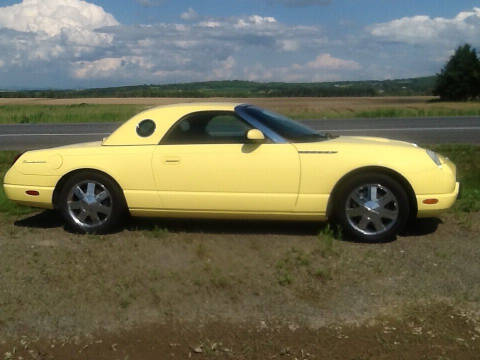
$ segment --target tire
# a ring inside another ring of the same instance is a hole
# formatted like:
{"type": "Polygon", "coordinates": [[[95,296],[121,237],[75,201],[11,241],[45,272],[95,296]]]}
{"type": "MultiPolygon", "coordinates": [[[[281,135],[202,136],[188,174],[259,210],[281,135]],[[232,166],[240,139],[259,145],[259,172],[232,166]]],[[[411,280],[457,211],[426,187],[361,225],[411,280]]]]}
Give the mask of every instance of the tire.
{"type": "Polygon", "coordinates": [[[341,226],[346,237],[365,242],[381,242],[395,239],[396,235],[403,229],[409,218],[410,209],[408,196],[404,188],[393,177],[380,173],[364,173],[351,178],[341,185],[334,201],[334,214],[336,222],[341,226]]]}
{"type": "Polygon", "coordinates": [[[114,231],[119,225],[126,214],[127,208],[123,193],[117,184],[109,177],[105,175],[91,171],[84,171],[75,174],[68,178],[61,189],[57,206],[65,220],[67,227],[78,233],[87,233],[104,234],[114,231]]]}

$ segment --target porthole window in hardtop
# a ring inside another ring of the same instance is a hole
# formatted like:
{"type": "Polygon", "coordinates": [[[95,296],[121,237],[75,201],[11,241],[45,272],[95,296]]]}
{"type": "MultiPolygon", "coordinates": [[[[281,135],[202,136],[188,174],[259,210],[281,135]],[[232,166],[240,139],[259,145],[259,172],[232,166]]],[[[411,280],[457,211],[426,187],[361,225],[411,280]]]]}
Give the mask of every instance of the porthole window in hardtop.
{"type": "Polygon", "coordinates": [[[214,144],[237,143],[245,143],[247,131],[253,128],[232,112],[218,111],[205,111],[190,114],[186,116],[174,125],[161,142],[161,144],[214,144]]]}
{"type": "Polygon", "coordinates": [[[154,132],[156,127],[156,125],[154,121],[150,119],[145,119],[140,122],[137,126],[136,130],[137,134],[141,137],[147,137],[151,136],[154,132]]]}

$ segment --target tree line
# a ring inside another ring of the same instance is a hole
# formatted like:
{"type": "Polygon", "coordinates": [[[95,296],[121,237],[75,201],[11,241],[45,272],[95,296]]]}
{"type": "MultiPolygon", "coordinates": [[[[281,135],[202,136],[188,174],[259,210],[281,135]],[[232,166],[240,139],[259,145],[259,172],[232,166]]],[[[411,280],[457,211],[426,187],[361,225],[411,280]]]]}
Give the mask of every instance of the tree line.
{"type": "Polygon", "coordinates": [[[349,97],[386,96],[431,95],[434,83],[434,77],[378,81],[352,81],[317,83],[287,83],[279,82],[263,83],[237,80],[229,81],[216,81],[159,85],[145,85],[75,90],[40,90],[6,91],[0,92],[0,97],[9,98],[17,97],[48,98],[116,97],[188,97],[195,98],[218,97],[349,97]]]}
{"type": "Polygon", "coordinates": [[[477,55],[476,51],[470,44],[459,46],[438,75],[433,93],[435,95],[440,96],[441,100],[450,101],[459,101],[474,100],[480,98],[480,60],[477,55]]]}

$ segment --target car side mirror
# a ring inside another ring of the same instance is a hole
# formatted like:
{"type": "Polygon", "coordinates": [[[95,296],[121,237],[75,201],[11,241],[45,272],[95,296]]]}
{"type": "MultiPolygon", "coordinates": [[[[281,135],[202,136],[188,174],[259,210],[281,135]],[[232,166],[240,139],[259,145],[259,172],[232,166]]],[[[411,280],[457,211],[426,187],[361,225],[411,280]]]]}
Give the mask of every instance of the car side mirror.
{"type": "Polygon", "coordinates": [[[265,137],[261,130],[255,129],[251,129],[247,131],[246,138],[251,141],[258,142],[265,140],[265,137]]]}

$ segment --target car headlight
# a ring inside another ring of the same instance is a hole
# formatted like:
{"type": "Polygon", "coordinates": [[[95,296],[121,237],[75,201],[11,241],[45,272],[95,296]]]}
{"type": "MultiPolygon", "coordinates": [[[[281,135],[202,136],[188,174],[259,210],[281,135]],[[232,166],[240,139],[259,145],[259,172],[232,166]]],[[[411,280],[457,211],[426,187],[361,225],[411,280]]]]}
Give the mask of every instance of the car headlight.
{"type": "Polygon", "coordinates": [[[427,153],[432,160],[437,166],[441,166],[442,164],[438,155],[438,154],[431,150],[426,150],[427,153]]]}

